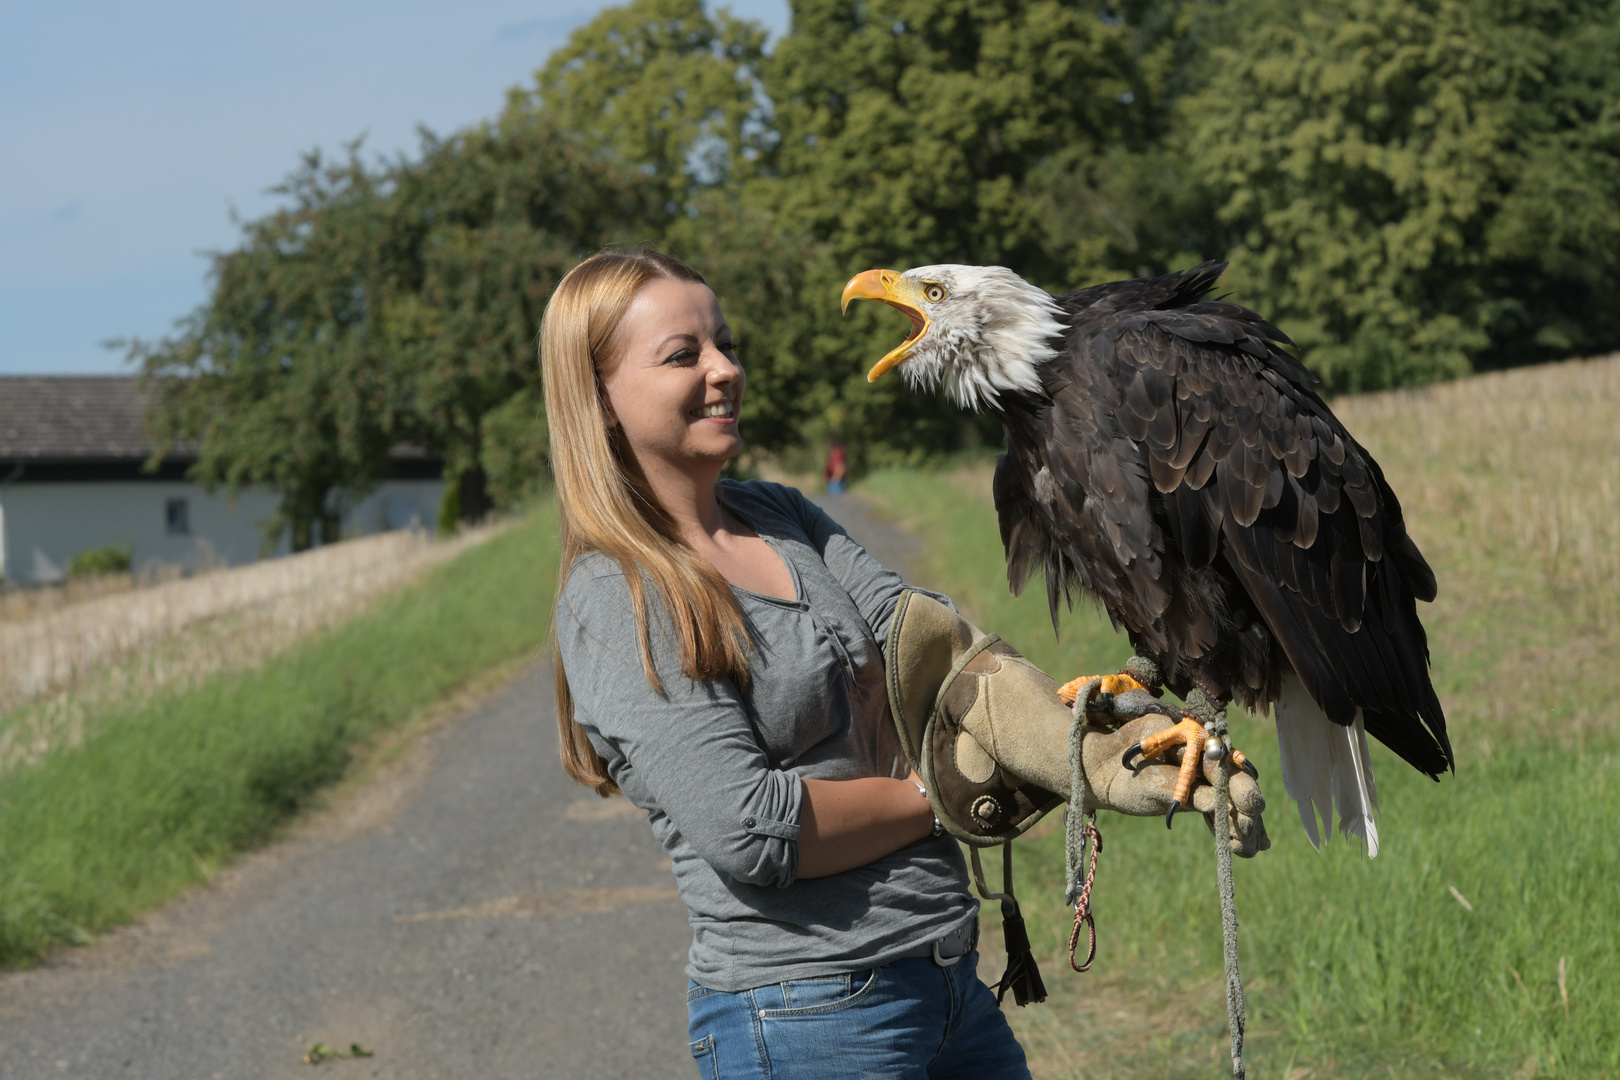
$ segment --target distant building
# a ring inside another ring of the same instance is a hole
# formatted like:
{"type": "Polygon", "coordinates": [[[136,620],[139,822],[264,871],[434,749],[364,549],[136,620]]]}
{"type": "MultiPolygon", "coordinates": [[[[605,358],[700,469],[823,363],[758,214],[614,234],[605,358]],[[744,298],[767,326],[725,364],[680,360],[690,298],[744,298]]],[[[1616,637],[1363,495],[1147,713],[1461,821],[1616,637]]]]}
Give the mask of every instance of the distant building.
{"type": "MultiPolygon", "coordinates": [[[[253,561],[261,556],[261,522],[274,515],[280,496],[261,488],[242,489],[233,501],[223,489],[211,494],[184,475],[196,458],[180,452],[164,460],[154,473],[142,470],[153,450],[142,423],[144,399],[139,381],[131,377],[0,377],[0,574],[5,584],[43,584],[62,580],[74,555],[108,545],[129,548],[136,571],[160,564],[191,568],[253,561]]],[[[342,535],[357,535],[420,524],[433,527],[444,490],[439,461],[419,452],[402,451],[395,456],[394,475],[342,514],[342,535]]],[[[289,550],[285,534],[274,554],[289,550]]]]}

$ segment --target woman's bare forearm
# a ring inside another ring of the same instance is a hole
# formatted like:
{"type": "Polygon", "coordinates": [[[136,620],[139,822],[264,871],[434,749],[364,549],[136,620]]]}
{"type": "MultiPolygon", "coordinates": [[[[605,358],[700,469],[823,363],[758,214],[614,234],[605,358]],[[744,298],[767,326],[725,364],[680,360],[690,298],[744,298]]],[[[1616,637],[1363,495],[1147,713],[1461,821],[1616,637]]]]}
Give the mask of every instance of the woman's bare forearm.
{"type": "Polygon", "coordinates": [[[930,804],[911,781],[888,778],[867,778],[843,781],[804,779],[805,796],[800,821],[798,878],[826,877],[870,863],[928,836],[933,832],[934,816],[930,804]]]}

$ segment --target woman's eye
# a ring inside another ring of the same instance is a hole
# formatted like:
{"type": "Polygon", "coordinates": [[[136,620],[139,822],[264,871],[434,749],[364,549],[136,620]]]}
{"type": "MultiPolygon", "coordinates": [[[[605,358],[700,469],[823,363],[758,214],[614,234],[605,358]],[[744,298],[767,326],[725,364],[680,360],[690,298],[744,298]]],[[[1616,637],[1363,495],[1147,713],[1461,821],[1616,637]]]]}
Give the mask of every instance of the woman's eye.
{"type": "Polygon", "coordinates": [[[924,291],[924,295],[927,300],[932,303],[938,303],[944,300],[946,295],[945,289],[941,285],[935,284],[931,284],[926,287],[924,291]]]}
{"type": "Polygon", "coordinates": [[[679,364],[686,364],[695,362],[698,354],[694,351],[689,349],[681,349],[667,358],[666,363],[679,364]]]}

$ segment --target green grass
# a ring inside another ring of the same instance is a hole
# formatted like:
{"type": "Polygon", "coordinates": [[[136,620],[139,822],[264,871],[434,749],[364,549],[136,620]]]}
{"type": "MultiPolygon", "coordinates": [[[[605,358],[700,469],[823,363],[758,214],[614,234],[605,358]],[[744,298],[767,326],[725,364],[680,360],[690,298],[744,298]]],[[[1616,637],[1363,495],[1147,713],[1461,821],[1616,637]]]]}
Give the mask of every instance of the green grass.
{"type": "MultiPolygon", "coordinates": [[[[1266,779],[1271,851],[1237,865],[1242,961],[1248,996],[1250,1076],[1531,1076],[1620,1076],[1620,982],[1615,963],[1620,924],[1620,741],[1613,727],[1585,726],[1579,740],[1547,736],[1548,722],[1616,699],[1620,678],[1613,664],[1579,664],[1555,685],[1537,679],[1535,665],[1498,662],[1533,643],[1603,646],[1613,643],[1530,590],[1502,607],[1469,603],[1469,581],[1441,565],[1442,602],[1427,610],[1437,675],[1459,751],[1459,771],[1437,785],[1373,744],[1382,815],[1380,856],[1369,861],[1340,837],[1313,853],[1280,783],[1275,738],[1268,722],[1241,716],[1235,731],[1266,779]],[[1534,719],[1520,725],[1501,719],[1503,697],[1534,719]],[[1567,1015],[1557,983],[1560,956],[1566,958],[1567,1015]],[[1448,885],[1471,901],[1472,913],[1452,897],[1448,885]]],[[[1102,816],[1105,839],[1094,900],[1100,940],[1098,965],[1086,976],[1069,972],[1064,958],[1071,914],[1062,907],[1062,835],[1044,825],[1021,848],[1018,882],[1052,999],[1044,1006],[1008,1010],[1040,1076],[1216,1077],[1229,1074],[1212,842],[1195,817],[1167,832],[1159,821],[1102,816]]],[[[1064,620],[1062,641],[1055,640],[1039,579],[1020,600],[1010,596],[984,468],[947,474],[878,473],[862,487],[928,542],[914,578],[954,595],[964,610],[1059,678],[1114,669],[1130,654],[1129,644],[1089,605],[1064,620]]],[[[1000,971],[992,946],[986,950],[988,975],[1000,971]]]]}
{"type": "Polygon", "coordinates": [[[0,777],[0,966],[22,965],[60,944],[86,941],[95,931],[129,920],[203,879],[234,853],[261,843],[320,788],[344,775],[357,753],[387,729],[411,721],[484,671],[538,650],[547,629],[557,561],[556,513],[546,504],[508,530],[434,570],[354,619],[246,674],[215,678],[188,692],[167,694],[136,709],[107,711],[91,719],[83,743],[0,777]]]}

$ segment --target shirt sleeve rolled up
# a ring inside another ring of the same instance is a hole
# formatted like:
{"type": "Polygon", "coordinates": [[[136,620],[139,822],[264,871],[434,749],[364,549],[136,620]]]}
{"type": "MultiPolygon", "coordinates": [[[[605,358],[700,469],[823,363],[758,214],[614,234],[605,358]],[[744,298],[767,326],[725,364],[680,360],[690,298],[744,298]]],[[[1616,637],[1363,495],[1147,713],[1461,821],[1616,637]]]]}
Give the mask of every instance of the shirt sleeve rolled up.
{"type": "Polygon", "coordinates": [[[701,859],[717,871],[752,885],[784,887],[796,880],[803,787],[799,777],[772,767],[761,747],[743,699],[729,678],[694,680],[682,673],[671,626],[653,588],[646,597],[654,665],[662,687],[654,690],[643,667],[627,584],[618,568],[600,556],[585,558],[572,572],[558,607],[556,638],[578,720],[592,736],[615,781],[636,806],[663,813],[701,859]]]}

